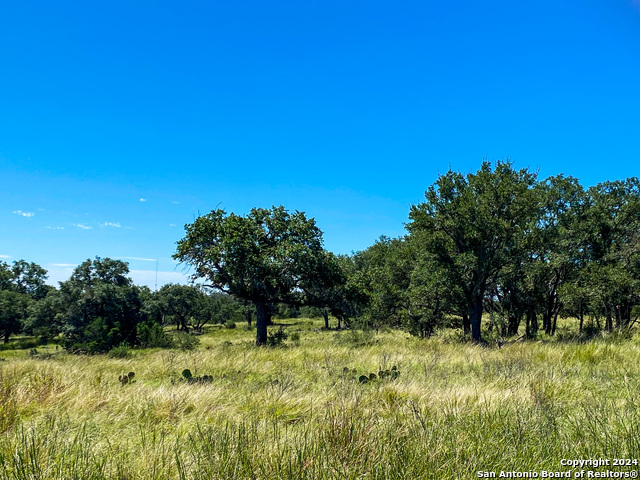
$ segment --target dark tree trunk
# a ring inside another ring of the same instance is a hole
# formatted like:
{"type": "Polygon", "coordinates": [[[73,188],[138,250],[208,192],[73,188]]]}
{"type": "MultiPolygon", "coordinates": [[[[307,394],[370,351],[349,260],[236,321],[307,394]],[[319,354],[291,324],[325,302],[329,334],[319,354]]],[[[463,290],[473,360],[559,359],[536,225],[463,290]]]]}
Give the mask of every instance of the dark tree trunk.
{"type": "Polygon", "coordinates": [[[462,317],[463,331],[465,335],[470,333],[471,329],[470,319],[468,314],[463,314],[462,317]]]}
{"type": "Polygon", "coordinates": [[[9,340],[11,333],[7,332],[5,332],[4,337],[4,342],[6,345],[9,341],[9,340]]]}
{"type": "Polygon", "coordinates": [[[329,328],[329,324],[328,313],[326,309],[323,309],[323,316],[325,324],[325,329],[328,330],[329,328]]]}
{"type": "Polygon", "coordinates": [[[538,331],[538,327],[537,316],[534,308],[530,308],[527,312],[526,324],[526,333],[527,337],[534,337],[538,331]]]}
{"type": "Polygon", "coordinates": [[[517,335],[521,321],[521,315],[517,313],[515,314],[514,314],[509,317],[508,330],[507,332],[509,336],[517,335]]]}
{"type": "Polygon", "coordinates": [[[247,322],[249,327],[251,327],[252,319],[252,313],[250,309],[247,309],[246,313],[245,314],[247,322]]]}
{"type": "Polygon", "coordinates": [[[605,306],[606,320],[606,327],[605,327],[607,332],[610,333],[613,331],[613,322],[611,312],[609,308],[605,306]]]}
{"type": "Polygon", "coordinates": [[[342,326],[342,317],[338,317],[338,324],[337,329],[340,330],[341,330],[342,326]]]}
{"type": "Polygon", "coordinates": [[[470,314],[471,334],[473,340],[479,342],[482,340],[481,335],[481,323],[483,307],[482,298],[483,300],[483,295],[478,295],[473,298],[473,302],[471,308],[470,314]]]}
{"type": "Polygon", "coordinates": [[[256,337],[256,345],[260,346],[266,344],[267,340],[267,307],[264,301],[259,300],[255,302],[257,314],[256,323],[257,330],[256,337]]]}
{"type": "Polygon", "coordinates": [[[583,330],[584,319],[584,315],[582,309],[582,308],[580,309],[579,320],[580,320],[579,325],[579,333],[582,334],[583,330]]]}
{"type": "Polygon", "coordinates": [[[546,334],[551,335],[552,327],[552,317],[551,313],[547,308],[543,313],[543,328],[546,334]]]}

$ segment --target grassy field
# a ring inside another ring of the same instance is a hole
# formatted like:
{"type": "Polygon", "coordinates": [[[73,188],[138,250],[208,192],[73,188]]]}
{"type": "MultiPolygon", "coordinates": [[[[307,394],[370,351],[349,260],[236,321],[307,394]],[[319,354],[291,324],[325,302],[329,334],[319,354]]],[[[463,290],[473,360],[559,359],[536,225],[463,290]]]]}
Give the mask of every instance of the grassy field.
{"type": "MultiPolygon", "coordinates": [[[[640,338],[604,337],[589,342],[546,340],[482,347],[443,337],[420,340],[400,332],[364,333],[356,331],[323,331],[319,320],[298,319],[288,321],[287,333],[299,333],[299,339],[279,348],[253,347],[254,332],[239,324],[237,329],[212,329],[200,337],[201,343],[195,351],[163,350],[133,350],[127,358],[69,355],[55,346],[0,351],[0,479],[353,479],[478,478],[478,471],[494,472],[567,471],[560,459],[640,458],[640,338]],[[359,377],[395,368],[399,374],[361,384],[359,377]],[[187,368],[196,376],[211,375],[210,383],[186,382],[181,374],[187,368]],[[117,377],[135,371],[134,382],[123,386],[117,377]]],[[[633,467],[610,467],[613,471],[637,470],[633,467]]]]}

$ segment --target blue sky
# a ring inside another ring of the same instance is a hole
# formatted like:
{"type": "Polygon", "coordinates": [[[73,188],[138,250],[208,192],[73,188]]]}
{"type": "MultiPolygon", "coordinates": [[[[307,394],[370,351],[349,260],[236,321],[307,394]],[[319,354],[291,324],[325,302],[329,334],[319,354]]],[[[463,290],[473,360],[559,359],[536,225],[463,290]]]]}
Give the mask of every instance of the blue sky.
{"type": "Polygon", "coordinates": [[[517,167],[530,167],[544,177],[561,173],[578,177],[584,185],[638,175],[640,155],[640,1],[602,0],[517,2],[509,1],[251,1],[21,2],[9,0],[0,6],[0,261],[33,260],[49,270],[51,283],[66,279],[76,264],[94,256],[126,258],[136,282],[154,287],[156,259],[159,283],[185,280],[182,271],[170,258],[187,222],[219,206],[244,215],[254,206],[282,205],[315,217],[329,250],[342,254],[367,248],[381,235],[402,236],[410,205],[422,200],[425,189],[450,167],[463,172],[475,171],[483,160],[512,159],[517,167]]]}

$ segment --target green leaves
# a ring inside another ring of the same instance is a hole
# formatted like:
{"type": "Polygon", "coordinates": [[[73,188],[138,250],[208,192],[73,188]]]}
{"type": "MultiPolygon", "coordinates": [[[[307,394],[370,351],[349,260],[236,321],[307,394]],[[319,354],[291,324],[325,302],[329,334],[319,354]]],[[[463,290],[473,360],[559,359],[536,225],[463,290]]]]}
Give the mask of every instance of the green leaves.
{"type": "Polygon", "coordinates": [[[451,170],[438,178],[425,194],[426,202],[411,207],[409,231],[422,248],[432,256],[434,262],[445,271],[448,278],[461,288],[467,301],[471,318],[474,339],[479,340],[483,298],[489,285],[496,281],[502,268],[512,261],[537,215],[539,207],[534,194],[536,175],[525,170],[514,170],[510,162],[497,162],[493,171],[489,162],[485,162],[477,173],[464,176],[451,170]]]}
{"type": "Polygon", "coordinates": [[[331,269],[325,267],[328,259],[322,247],[322,236],[313,219],[309,219],[301,212],[290,213],[281,206],[269,209],[255,208],[245,217],[218,209],[196,219],[194,223],[185,226],[186,236],[177,243],[176,259],[189,264],[195,269],[192,279],[205,278],[209,286],[218,290],[255,303],[258,310],[258,344],[266,342],[266,305],[278,303],[301,305],[311,302],[311,292],[318,283],[327,279],[331,269]]]}

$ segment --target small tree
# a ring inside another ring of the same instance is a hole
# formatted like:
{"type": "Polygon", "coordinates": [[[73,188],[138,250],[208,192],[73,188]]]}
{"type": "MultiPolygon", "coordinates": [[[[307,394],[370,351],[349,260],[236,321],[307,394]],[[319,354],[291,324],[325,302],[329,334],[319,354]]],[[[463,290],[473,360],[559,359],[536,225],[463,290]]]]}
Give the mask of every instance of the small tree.
{"type": "Polygon", "coordinates": [[[95,353],[107,351],[124,342],[132,345],[136,343],[137,325],[142,319],[142,305],[139,288],[134,286],[128,275],[128,263],[117,260],[96,257],[93,261],[87,260],[77,267],[68,281],[61,283],[61,298],[65,308],[63,331],[67,348],[95,353]]]}

